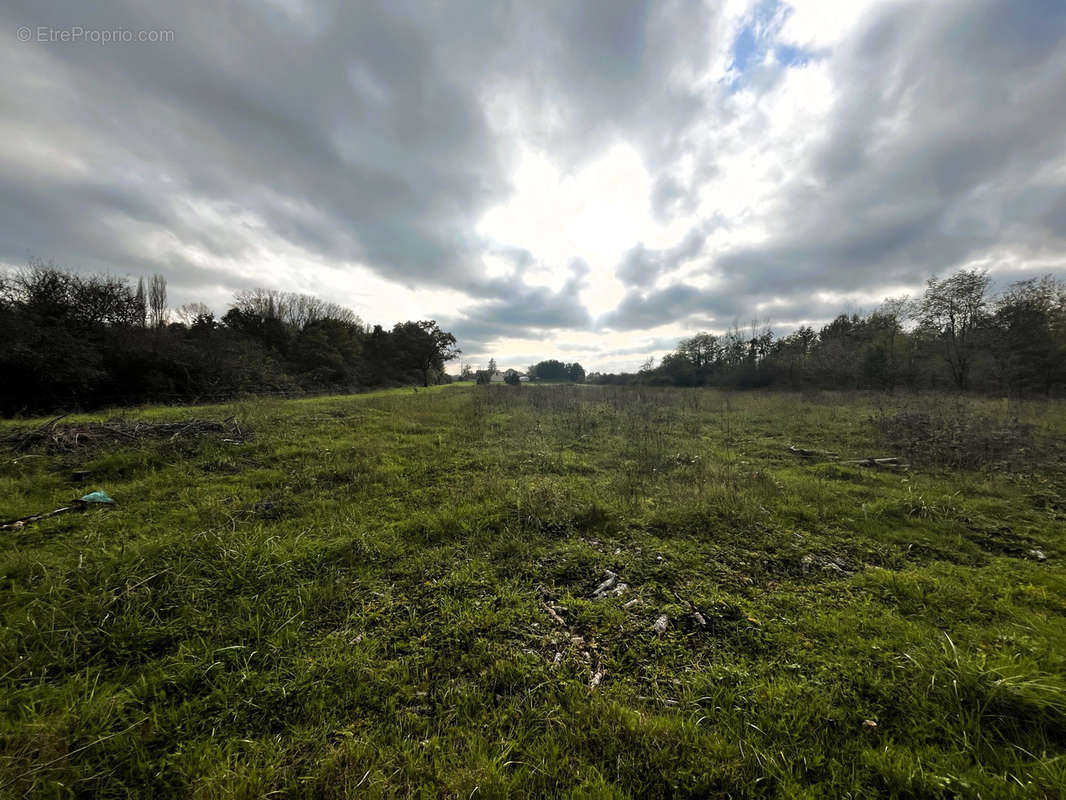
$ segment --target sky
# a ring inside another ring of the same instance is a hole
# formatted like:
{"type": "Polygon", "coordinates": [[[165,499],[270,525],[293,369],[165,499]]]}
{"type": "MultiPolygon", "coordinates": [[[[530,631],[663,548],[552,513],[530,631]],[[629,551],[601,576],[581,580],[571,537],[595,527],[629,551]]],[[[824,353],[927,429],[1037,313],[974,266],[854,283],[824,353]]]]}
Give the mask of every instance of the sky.
{"type": "Polygon", "coordinates": [[[166,276],[172,305],[200,301],[223,313],[233,293],[258,286],[314,294],[350,307],[370,325],[429,318],[456,334],[466,363],[521,367],[546,357],[580,361],[588,370],[631,370],[695,332],[759,322],[784,332],[803,324],[822,325],[841,311],[872,311],[885,297],[919,293],[926,279],[962,268],[985,268],[1000,285],[1045,273],[1066,277],[1066,4],[1060,0],[937,0],[929,2],[850,0],[534,0],[493,2],[294,0],[159,3],[7,0],[0,8],[0,264],[18,267],[37,257],[77,271],[166,276]]]}

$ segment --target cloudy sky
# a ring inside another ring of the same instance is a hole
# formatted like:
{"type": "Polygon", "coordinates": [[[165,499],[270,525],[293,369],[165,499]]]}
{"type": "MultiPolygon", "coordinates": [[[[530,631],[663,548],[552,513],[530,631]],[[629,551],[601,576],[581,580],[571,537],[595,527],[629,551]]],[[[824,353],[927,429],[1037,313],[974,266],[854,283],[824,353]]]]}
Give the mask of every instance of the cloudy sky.
{"type": "Polygon", "coordinates": [[[317,294],[353,307],[370,324],[432,317],[457,334],[469,362],[520,366],[553,355],[600,369],[631,368],[696,330],[718,330],[756,318],[784,330],[920,289],[925,278],[966,266],[986,267],[1000,283],[1047,272],[1066,277],[1066,7],[1062,0],[936,0],[921,3],[848,0],[656,0],[493,0],[360,3],[304,0],[159,3],[7,0],[0,9],[0,263],[19,266],[35,256],[77,270],[166,275],[174,305],[200,299],[221,312],[234,291],[259,285],[317,294]]]}

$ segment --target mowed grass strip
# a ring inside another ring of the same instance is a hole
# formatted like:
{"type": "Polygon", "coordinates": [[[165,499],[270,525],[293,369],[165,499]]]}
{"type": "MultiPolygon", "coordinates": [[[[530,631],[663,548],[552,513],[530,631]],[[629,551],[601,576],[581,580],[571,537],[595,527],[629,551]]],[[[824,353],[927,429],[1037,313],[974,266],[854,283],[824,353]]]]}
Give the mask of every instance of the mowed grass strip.
{"type": "MultiPolygon", "coordinates": [[[[118,506],[61,515],[0,534],[0,797],[370,797],[1061,797],[1066,781],[1066,481],[1064,403],[844,394],[731,393],[646,387],[544,386],[453,386],[359,396],[122,411],[128,420],[237,419],[246,436],[182,435],[54,451],[0,452],[0,518],[5,521],[52,509],[95,488],[110,492],[118,506]],[[907,470],[843,463],[868,457],[899,457],[907,470]],[[837,454],[838,458],[796,455],[788,446],[837,454]]],[[[49,420],[0,424],[0,439],[49,420]]],[[[65,418],[57,426],[107,419],[106,414],[65,418]]]]}

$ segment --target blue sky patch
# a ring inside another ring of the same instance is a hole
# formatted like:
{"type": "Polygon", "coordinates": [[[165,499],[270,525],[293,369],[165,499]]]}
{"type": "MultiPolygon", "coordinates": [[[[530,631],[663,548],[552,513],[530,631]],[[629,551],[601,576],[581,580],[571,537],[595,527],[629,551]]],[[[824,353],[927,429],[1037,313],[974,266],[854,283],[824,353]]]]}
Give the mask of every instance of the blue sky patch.
{"type": "Polygon", "coordinates": [[[801,48],[778,43],[777,38],[782,24],[792,11],[779,0],[763,0],[754,10],[734,39],[732,47],[731,76],[730,90],[736,92],[747,83],[747,73],[761,64],[769,52],[773,53],[776,60],[785,67],[805,66],[814,54],[801,48]]]}

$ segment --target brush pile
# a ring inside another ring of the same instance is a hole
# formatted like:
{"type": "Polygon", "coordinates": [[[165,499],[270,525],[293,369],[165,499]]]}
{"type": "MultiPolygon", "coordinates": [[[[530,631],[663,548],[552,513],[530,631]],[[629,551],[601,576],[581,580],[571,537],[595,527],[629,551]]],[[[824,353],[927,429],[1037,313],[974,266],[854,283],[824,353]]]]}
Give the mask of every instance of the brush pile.
{"type": "Polygon", "coordinates": [[[12,452],[70,453],[89,447],[102,447],[134,443],[146,440],[172,442],[185,439],[215,436],[226,442],[240,443],[247,440],[249,433],[241,427],[235,416],[222,420],[197,419],[174,421],[135,421],[116,419],[106,421],[61,425],[57,423],[64,417],[58,417],[42,426],[26,430],[16,430],[0,438],[0,444],[12,452]]]}
{"type": "Polygon", "coordinates": [[[1039,444],[1033,426],[1004,414],[981,413],[960,402],[954,406],[935,406],[928,410],[904,410],[893,413],[882,411],[872,420],[883,443],[903,452],[916,463],[955,468],[1007,467],[1029,463],[1039,444]]]}

